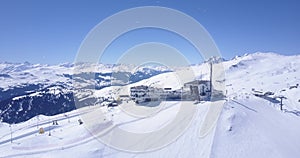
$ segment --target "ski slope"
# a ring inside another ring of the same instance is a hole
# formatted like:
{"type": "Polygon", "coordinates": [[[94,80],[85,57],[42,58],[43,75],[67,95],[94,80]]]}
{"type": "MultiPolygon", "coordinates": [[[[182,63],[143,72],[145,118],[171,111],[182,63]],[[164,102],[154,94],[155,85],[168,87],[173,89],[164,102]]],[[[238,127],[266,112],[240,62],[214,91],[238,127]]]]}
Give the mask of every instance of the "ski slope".
{"type": "MultiPolygon", "coordinates": [[[[125,102],[118,107],[108,108],[98,105],[77,109],[67,113],[54,116],[39,116],[25,122],[10,126],[5,123],[0,123],[0,157],[79,157],[102,157],[106,158],[133,157],[151,158],[156,157],[177,157],[184,158],[188,157],[221,158],[227,157],[234,158],[261,158],[265,157],[280,158],[295,158],[300,157],[300,87],[295,85],[300,84],[299,72],[300,68],[300,56],[284,56],[272,53],[254,53],[222,62],[225,71],[226,95],[222,110],[215,126],[205,136],[201,135],[201,128],[210,106],[214,106],[215,102],[201,102],[197,104],[190,102],[185,102],[193,107],[195,113],[191,115],[183,115],[187,118],[192,118],[190,122],[179,137],[166,146],[149,152],[133,152],[120,150],[104,144],[97,136],[102,134],[107,129],[116,127],[134,133],[149,133],[164,128],[177,117],[177,113],[183,103],[178,101],[168,101],[162,102],[156,107],[128,107],[125,102]],[[266,99],[262,97],[254,96],[254,91],[273,92],[275,96],[282,95],[286,97],[283,101],[283,111],[280,110],[279,101],[266,99]],[[128,112],[132,108],[139,109],[151,115],[137,115],[128,112]],[[37,133],[41,126],[47,131],[43,134],[37,133]],[[52,125],[52,120],[58,120],[59,125],[52,125]],[[78,125],[78,118],[84,121],[83,125],[78,125]],[[90,127],[89,121],[95,121],[94,127],[90,127]],[[13,131],[12,135],[13,141],[11,141],[10,129],[13,131]],[[48,135],[51,128],[51,136],[48,135]],[[88,121],[87,116],[91,116],[88,121]],[[105,115],[96,115],[101,113],[105,115]]],[[[143,84],[161,87],[180,87],[181,83],[175,76],[174,72],[169,72],[146,79],[126,87],[117,86],[96,90],[93,95],[97,97],[117,96],[128,92],[128,87],[143,84]]],[[[197,77],[208,77],[207,64],[191,66],[197,77]]]]}
{"type": "Polygon", "coordinates": [[[59,157],[63,155],[75,157],[127,157],[141,156],[146,157],[157,157],[161,156],[166,157],[175,157],[179,154],[183,157],[190,157],[194,155],[202,155],[208,157],[210,154],[210,147],[212,144],[213,133],[204,138],[199,138],[199,128],[205,115],[202,114],[208,110],[208,104],[204,103],[203,105],[194,105],[196,112],[193,120],[182,136],[166,147],[149,153],[133,153],[123,152],[104,145],[100,141],[95,138],[95,134],[103,132],[101,128],[99,131],[90,131],[83,125],[78,124],[77,119],[81,118],[78,114],[87,113],[91,113],[100,110],[107,111],[107,122],[102,122],[101,127],[113,121],[114,126],[120,126],[122,129],[138,133],[149,132],[161,128],[174,118],[179,107],[180,106],[178,102],[165,102],[160,114],[150,118],[138,119],[129,116],[117,108],[111,109],[107,109],[97,106],[83,108],[69,113],[50,117],[41,116],[38,124],[36,118],[20,124],[13,125],[13,143],[10,142],[10,129],[8,124],[1,124],[1,133],[5,133],[0,140],[0,151],[7,151],[5,152],[1,152],[1,157],[47,157],[46,155],[53,157],[59,157]],[[38,134],[37,123],[39,127],[44,127],[46,133],[42,134],[38,134]],[[52,120],[58,120],[59,125],[52,125],[52,120]],[[175,147],[177,152],[168,152],[172,149],[173,151],[175,147]],[[49,130],[51,127],[51,136],[49,136],[49,130]],[[193,148],[194,150],[188,152],[184,152],[193,148]],[[68,118],[64,116],[68,114],[68,118]],[[191,140],[191,142],[186,140],[191,140]]]}
{"type": "Polygon", "coordinates": [[[299,157],[300,153],[299,149],[300,141],[299,143],[300,138],[299,134],[300,130],[300,121],[299,123],[300,116],[288,113],[281,112],[268,102],[263,99],[251,96],[247,99],[237,97],[237,100],[229,100],[224,108],[217,127],[213,145],[212,153],[211,157],[269,157],[276,158],[299,157]]]}

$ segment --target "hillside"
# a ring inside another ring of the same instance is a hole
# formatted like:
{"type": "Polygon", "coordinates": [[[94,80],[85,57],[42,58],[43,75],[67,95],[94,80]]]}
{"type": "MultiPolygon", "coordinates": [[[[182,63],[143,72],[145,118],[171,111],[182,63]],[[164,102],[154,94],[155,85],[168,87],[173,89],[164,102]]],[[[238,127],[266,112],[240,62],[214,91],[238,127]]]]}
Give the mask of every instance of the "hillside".
{"type": "MultiPolygon", "coordinates": [[[[51,116],[38,115],[22,123],[10,125],[6,123],[0,123],[0,157],[103,157],[108,158],[125,157],[201,157],[222,158],[226,157],[235,158],[272,157],[276,158],[299,157],[300,135],[300,78],[299,74],[300,66],[300,56],[284,56],[273,53],[255,53],[249,54],[226,61],[222,60],[215,63],[216,67],[222,65],[225,72],[225,80],[214,82],[222,82],[225,86],[224,92],[227,96],[223,99],[216,101],[205,101],[195,104],[191,101],[164,101],[159,103],[154,107],[141,106],[135,105],[131,107],[128,103],[124,102],[117,107],[108,107],[97,104],[51,116]],[[145,152],[137,152],[122,149],[112,145],[130,144],[134,140],[119,134],[120,129],[132,133],[136,133],[137,138],[140,134],[148,134],[168,127],[173,124],[168,132],[162,133],[154,140],[150,135],[136,144],[132,144],[131,149],[141,149],[148,141],[154,144],[145,147],[153,150],[145,152]],[[201,130],[211,108],[221,103],[222,107],[218,118],[212,128],[204,136],[201,130]],[[170,137],[174,139],[164,146],[155,143],[162,141],[170,137]],[[280,110],[280,101],[279,96],[284,96],[282,110],[280,110]],[[37,134],[41,126],[47,131],[43,134],[37,134]],[[58,120],[58,125],[52,125],[53,120],[58,120]],[[79,125],[78,119],[83,120],[83,125],[79,125]],[[179,130],[178,137],[171,137],[179,130]],[[171,123],[180,117],[176,125],[171,123]],[[183,110],[183,115],[177,114],[183,110]],[[109,144],[105,145],[103,141],[109,144]]],[[[124,85],[115,85],[92,90],[92,98],[113,97],[126,93],[129,87],[143,84],[161,87],[171,87],[175,89],[182,87],[182,83],[176,77],[175,73],[188,68],[179,68],[173,72],[168,71],[124,85]]],[[[188,67],[194,71],[196,78],[207,79],[209,75],[208,62],[188,67]]],[[[12,73],[4,73],[4,77],[13,76],[12,73]]]]}
{"type": "Polygon", "coordinates": [[[140,81],[162,73],[171,71],[162,66],[147,66],[147,65],[139,67],[132,72],[134,65],[112,65],[80,63],[76,65],[67,63],[59,65],[49,65],[31,64],[26,62],[24,63],[0,63],[0,120],[9,123],[17,123],[25,121],[37,115],[45,115],[50,116],[70,111],[76,109],[75,102],[80,102],[84,106],[98,102],[100,98],[91,97],[95,90],[114,85],[124,85],[140,81]]]}

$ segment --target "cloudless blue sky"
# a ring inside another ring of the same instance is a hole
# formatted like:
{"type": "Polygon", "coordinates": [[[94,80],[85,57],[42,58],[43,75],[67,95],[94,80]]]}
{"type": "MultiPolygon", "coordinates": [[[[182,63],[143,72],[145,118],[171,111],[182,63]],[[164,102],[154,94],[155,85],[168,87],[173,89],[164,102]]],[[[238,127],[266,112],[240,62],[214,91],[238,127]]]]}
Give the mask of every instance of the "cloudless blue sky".
{"type": "MultiPolygon", "coordinates": [[[[259,51],[266,52],[270,51],[287,55],[300,54],[300,1],[294,0],[253,0],[249,1],[243,0],[228,0],[224,1],[210,0],[203,1],[199,0],[189,0],[185,1],[173,0],[104,0],[100,1],[68,0],[0,0],[0,62],[6,61],[11,62],[21,62],[28,61],[32,63],[55,64],[74,61],[76,54],[81,43],[87,34],[91,29],[105,18],[120,11],[134,7],[145,6],[163,6],[179,10],[191,16],[201,23],[214,39],[223,57],[229,59],[237,55],[259,51]]],[[[117,46],[108,49],[103,62],[114,62],[116,58],[133,44],[137,44],[141,42],[153,41],[162,42],[172,45],[181,51],[195,51],[190,45],[177,37],[173,34],[168,32],[154,29],[155,30],[138,30],[129,33],[122,38],[129,37],[134,41],[127,46],[117,46]],[[155,36],[155,34],[163,34],[164,36],[155,36]]],[[[193,61],[193,56],[188,56],[193,64],[199,61],[193,61]]]]}

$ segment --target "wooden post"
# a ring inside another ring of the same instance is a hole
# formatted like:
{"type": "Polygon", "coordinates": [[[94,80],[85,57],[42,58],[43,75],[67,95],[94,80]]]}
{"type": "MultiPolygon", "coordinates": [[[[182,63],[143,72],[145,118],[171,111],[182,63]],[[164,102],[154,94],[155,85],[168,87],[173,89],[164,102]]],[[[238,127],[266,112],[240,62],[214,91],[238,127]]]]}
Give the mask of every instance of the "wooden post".
{"type": "Polygon", "coordinates": [[[282,110],[283,103],[282,102],[283,98],[279,98],[281,99],[280,108],[281,112],[282,110]]]}
{"type": "Polygon", "coordinates": [[[39,119],[39,115],[37,115],[36,118],[37,119],[36,122],[37,120],[36,125],[36,126],[38,130],[38,125],[39,121],[38,123],[39,119]]]}
{"type": "Polygon", "coordinates": [[[278,98],[280,99],[280,109],[282,112],[283,108],[283,99],[287,99],[287,98],[283,96],[279,96],[278,98]]]}
{"type": "Polygon", "coordinates": [[[11,139],[10,138],[12,144],[12,125],[10,123],[9,128],[10,126],[11,139]]]}
{"type": "Polygon", "coordinates": [[[49,136],[51,136],[51,124],[50,122],[49,131],[49,136]]]}
{"type": "Polygon", "coordinates": [[[280,101],[280,111],[282,111],[282,105],[283,107],[282,100],[283,98],[281,96],[280,101]]]}

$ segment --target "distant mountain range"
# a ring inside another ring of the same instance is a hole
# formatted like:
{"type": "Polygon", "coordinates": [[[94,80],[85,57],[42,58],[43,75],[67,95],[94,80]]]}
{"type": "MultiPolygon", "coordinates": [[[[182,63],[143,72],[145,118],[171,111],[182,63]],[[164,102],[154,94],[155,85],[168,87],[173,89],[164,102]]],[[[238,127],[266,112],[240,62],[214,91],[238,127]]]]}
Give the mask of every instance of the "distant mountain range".
{"type": "Polygon", "coordinates": [[[140,81],[162,73],[169,72],[170,70],[162,66],[147,66],[134,69],[134,65],[116,65],[92,64],[83,63],[75,65],[69,63],[58,65],[51,65],[31,64],[27,62],[23,63],[9,63],[5,62],[0,64],[0,119],[4,122],[13,123],[17,123],[25,121],[39,114],[48,115],[53,115],[73,110],[76,108],[74,102],[79,100],[83,106],[95,103],[98,100],[91,95],[94,89],[101,89],[108,86],[117,85],[124,85],[140,81]],[[78,92],[76,96],[74,96],[74,92],[78,92]],[[84,91],[80,90],[84,87],[84,91]],[[79,86],[81,87],[75,87],[74,85],[79,86]]]}

